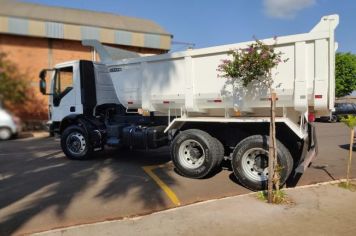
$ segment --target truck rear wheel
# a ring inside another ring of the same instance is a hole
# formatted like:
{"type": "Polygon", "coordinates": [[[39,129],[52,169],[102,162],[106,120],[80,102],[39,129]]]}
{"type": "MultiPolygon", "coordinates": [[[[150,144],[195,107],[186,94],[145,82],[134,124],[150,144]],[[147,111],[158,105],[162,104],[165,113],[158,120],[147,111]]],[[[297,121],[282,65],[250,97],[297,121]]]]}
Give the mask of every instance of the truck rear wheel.
{"type": "Polygon", "coordinates": [[[61,146],[63,151],[68,158],[78,160],[86,160],[90,158],[93,152],[92,146],[90,144],[88,136],[82,127],[76,125],[72,125],[72,126],[67,127],[64,131],[61,136],[61,146]]]}
{"type": "Polygon", "coordinates": [[[171,152],[172,160],[176,168],[177,172],[187,177],[194,178],[202,178],[207,176],[213,169],[217,163],[217,157],[219,154],[219,148],[215,139],[205,132],[200,130],[194,129],[183,131],[178,134],[173,141],[171,145],[171,152]]]}
{"type": "MultiPolygon", "coordinates": [[[[268,145],[269,136],[253,135],[242,140],[234,149],[232,160],[232,167],[235,175],[242,185],[252,190],[257,191],[266,189],[267,187],[269,175],[268,170],[268,145]]],[[[277,161],[281,168],[280,175],[280,184],[283,185],[291,173],[293,168],[293,159],[288,149],[281,143],[277,139],[277,161]]]]}
{"type": "Polygon", "coordinates": [[[218,139],[214,138],[217,144],[219,153],[218,152],[217,159],[216,167],[219,168],[221,164],[224,159],[225,150],[223,145],[218,139]]]}

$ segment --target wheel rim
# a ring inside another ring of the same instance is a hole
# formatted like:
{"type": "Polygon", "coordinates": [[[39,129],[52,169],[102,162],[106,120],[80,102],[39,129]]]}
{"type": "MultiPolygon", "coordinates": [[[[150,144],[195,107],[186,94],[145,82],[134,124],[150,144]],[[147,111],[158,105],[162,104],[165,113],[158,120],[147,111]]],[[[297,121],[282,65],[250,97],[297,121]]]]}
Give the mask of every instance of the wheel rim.
{"type": "Polygon", "coordinates": [[[199,167],[204,163],[205,157],[205,152],[201,144],[197,141],[192,139],[188,139],[181,143],[180,147],[179,148],[179,155],[178,160],[181,165],[186,168],[193,169],[195,169],[199,167]]]}
{"type": "Polygon", "coordinates": [[[8,129],[4,128],[6,129],[0,129],[0,139],[2,140],[6,140],[10,138],[11,137],[11,133],[8,129]]]}
{"type": "Polygon", "coordinates": [[[247,177],[255,181],[264,181],[268,180],[268,151],[262,148],[252,148],[245,152],[242,158],[242,163],[241,161],[242,168],[245,173],[247,177]]]}
{"type": "Polygon", "coordinates": [[[86,148],[86,142],[84,136],[79,132],[74,132],[70,134],[69,134],[66,140],[66,145],[69,151],[70,152],[75,155],[79,155],[85,152],[86,148]]]}

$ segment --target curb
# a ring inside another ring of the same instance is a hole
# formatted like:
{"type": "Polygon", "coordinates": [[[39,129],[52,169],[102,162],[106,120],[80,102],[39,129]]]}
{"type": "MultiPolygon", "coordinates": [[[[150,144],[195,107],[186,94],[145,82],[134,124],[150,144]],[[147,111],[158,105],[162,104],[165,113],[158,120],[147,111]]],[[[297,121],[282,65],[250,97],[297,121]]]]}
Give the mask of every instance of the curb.
{"type": "Polygon", "coordinates": [[[23,131],[25,132],[21,132],[16,139],[13,140],[20,140],[34,138],[40,138],[49,137],[49,133],[46,131],[33,131],[35,132],[27,131],[23,131]]]}

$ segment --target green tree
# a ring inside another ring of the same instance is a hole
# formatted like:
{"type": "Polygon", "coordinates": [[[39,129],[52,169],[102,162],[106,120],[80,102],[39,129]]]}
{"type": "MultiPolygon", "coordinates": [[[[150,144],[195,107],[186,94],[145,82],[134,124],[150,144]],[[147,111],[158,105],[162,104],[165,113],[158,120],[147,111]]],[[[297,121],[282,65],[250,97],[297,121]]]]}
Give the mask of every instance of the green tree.
{"type": "Polygon", "coordinates": [[[0,104],[3,104],[3,106],[20,104],[26,101],[27,96],[28,86],[23,75],[17,71],[19,71],[15,64],[6,59],[6,54],[1,52],[0,53],[0,104]]]}
{"type": "Polygon", "coordinates": [[[350,94],[352,91],[356,89],[356,56],[355,54],[347,53],[337,53],[336,56],[335,68],[336,90],[336,97],[342,97],[350,94]]]}
{"type": "Polygon", "coordinates": [[[275,116],[276,93],[274,89],[273,82],[272,69],[282,62],[281,53],[275,52],[273,45],[272,46],[264,44],[261,40],[257,40],[246,48],[234,50],[230,52],[232,55],[233,60],[223,60],[217,70],[222,73],[220,76],[227,78],[228,81],[238,87],[242,86],[247,87],[252,82],[258,82],[269,89],[271,98],[270,135],[269,148],[268,171],[270,177],[268,179],[268,203],[278,202],[278,196],[281,196],[281,191],[279,190],[280,184],[279,168],[277,161],[277,148],[276,139],[275,116]],[[273,192],[273,184],[275,187],[277,191],[273,192]]]}

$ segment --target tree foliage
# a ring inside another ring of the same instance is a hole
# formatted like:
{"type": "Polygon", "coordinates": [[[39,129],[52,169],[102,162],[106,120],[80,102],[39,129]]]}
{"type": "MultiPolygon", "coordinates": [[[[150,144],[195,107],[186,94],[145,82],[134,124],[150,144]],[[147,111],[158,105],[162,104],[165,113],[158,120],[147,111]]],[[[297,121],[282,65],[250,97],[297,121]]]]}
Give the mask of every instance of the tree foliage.
{"type": "Polygon", "coordinates": [[[24,120],[39,120],[47,119],[47,103],[43,97],[39,97],[37,91],[34,87],[30,86],[30,81],[28,77],[29,71],[21,72],[21,68],[18,67],[17,64],[12,61],[7,57],[5,53],[0,52],[0,104],[8,110],[19,117],[24,120]]]}
{"type": "Polygon", "coordinates": [[[28,86],[24,77],[19,71],[15,64],[6,59],[6,55],[0,52],[0,100],[5,106],[8,104],[19,104],[25,102],[27,97],[28,86]]]}
{"type": "Polygon", "coordinates": [[[355,54],[347,53],[337,53],[336,56],[335,68],[336,90],[336,97],[342,97],[350,94],[354,90],[356,89],[356,56],[355,54]]]}
{"type": "Polygon", "coordinates": [[[220,64],[217,70],[221,73],[223,73],[219,75],[235,82],[238,83],[242,82],[242,84],[245,88],[251,81],[257,80],[270,87],[272,86],[273,82],[271,73],[271,69],[277,66],[282,61],[281,57],[281,53],[276,53],[274,49],[273,45],[265,45],[261,40],[256,40],[255,42],[248,46],[248,48],[233,50],[229,52],[232,56],[232,60],[222,60],[222,64],[220,64]]]}
{"type": "Polygon", "coordinates": [[[341,122],[342,122],[348,127],[351,129],[354,129],[356,126],[356,116],[354,115],[347,115],[347,117],[342,117],[341,122]]]}

